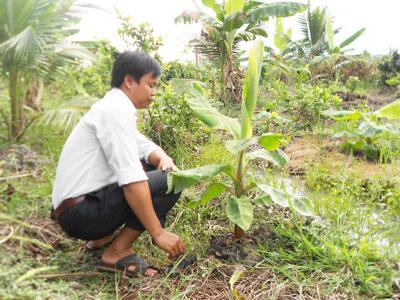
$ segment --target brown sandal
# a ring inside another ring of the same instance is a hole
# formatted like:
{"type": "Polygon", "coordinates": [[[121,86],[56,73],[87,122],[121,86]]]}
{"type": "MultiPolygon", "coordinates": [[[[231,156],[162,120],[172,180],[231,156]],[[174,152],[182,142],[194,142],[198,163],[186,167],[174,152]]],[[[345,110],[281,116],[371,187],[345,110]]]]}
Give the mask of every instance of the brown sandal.
{"type": "Polygon", "coordinates": [[[115,264],[109,264],[104,262],[100,260],[97,266],[98,271],[110,272],[114,273],[119,272],[128,277],[134,277],[139,274],[146,277],[145,273],[149,268],[158,271],[155,267],[149,266],[146,260],[142,258],[139,254],[135,253],[122,258],[115,264]],[[136,267],[135,271],[130,271],[128,266],[134,266],[136,267]]]}

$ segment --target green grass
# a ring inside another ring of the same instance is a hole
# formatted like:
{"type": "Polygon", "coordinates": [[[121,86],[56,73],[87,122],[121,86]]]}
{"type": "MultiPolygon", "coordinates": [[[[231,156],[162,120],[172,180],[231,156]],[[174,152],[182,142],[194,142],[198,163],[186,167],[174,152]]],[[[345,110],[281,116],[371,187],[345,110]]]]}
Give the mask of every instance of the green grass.
{"type": "MultiPolygon", "coordinates": [[[[318,218],[302,218],[274,205],[257,207],[254,225],[249,232],[250,237],[260,228],[271,230],[271,235],[265,239],[259,239],[256,249],[244,249],[249,252],[254,251],[263,259],[255,266],[247,266],[235,285],[236,292],[245,295],[250,299],[286,298],[290,295],[303,296],[312,299],[336,298],[351,299],[390,298],[396,291],[392,286],[392,278],[400,277],[394,266],[399,262],[399,245],[394,243],[382,245],[378,242],[384,232],[398,224],[400,191],[398,186],[389,183],[382,178],[372,178],[367,181],[357,180],[343,164],[333,171],[322,159],[309,166],[303,179],[314,202],[318,218]],[[265,297],[256,298],[262,291],[265,297]]],[[[89,253],[83,249],[85,243],[65,237],[49,242],[53,249],[48,249],[40,243],[49,243],[38,232],[40,228],[49,228],[60,234],[47,219],[51,203],[51,190],[56,164],[66,136],[51,128],[36,126],[27,132],[24,142],[50,160],[48,164],[41,167],[36,175],[0,182],[0,212],[9,218],[0,218],[0,240],[6,237],[13,227],[14,237],[0,244],[0,299],[41,299],[48,298],[81,299],[85,298],[106,299],[120,299],[127,295],[136,295],[138,299],[191,299],[196,297],[206,299],[218,293],[234,300],[233,292],[229,289],[229,280],[237,267],[235,263],[217,260],[208,249],[210,237],[233,231],[225,215],[224,198],[213,201],[207,206],[189,210],[187,204],[201,193],[205,186],[198,186],[185,191],[180,201],[173,210],[168,221],[168,228],[182,237],[189,253],[197,255],[197,264],[177,277],[163,276],[153,280],[145,279],[127,280],[113,274],[88,275],[95,270],[95,264],[101,252],[89,253]],[[80,278],[68,280],[62,278],[46,279],[39,276],[54,274],[72,274],[77,272],[89,274],[80,278]],[[11,185],[14,191],[9,197],[4,192],[11,185]]],[[[182,167],[186,168],[221,162],[228,162],[231,158],[220,141],[224,139],[219,133],[212,135],[207,144],[200,146],[198,155],[182,167]]],[[[135,250],[142,254],[152,263],[163,268],[170,263],[159,249],[151,246],[150,237],[145,233],[135,245],[135,250]]],[[[267,175],[275,178],[289,175],[270,170],[267,175]]],[[[7,172],[1,176],[13,175],[7,172]]]]}

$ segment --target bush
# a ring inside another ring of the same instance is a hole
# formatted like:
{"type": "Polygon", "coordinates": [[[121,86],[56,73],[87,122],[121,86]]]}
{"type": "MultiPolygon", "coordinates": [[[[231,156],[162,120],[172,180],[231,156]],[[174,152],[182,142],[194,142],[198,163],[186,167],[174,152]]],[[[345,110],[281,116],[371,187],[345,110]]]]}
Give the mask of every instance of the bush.
{"type": "Polygon", "coordinates": [[[294,91],[290,91],[286,84],[276,80],[272,85],[271,91],[274,99],[266,104],[266,110],[273,110],[288,116],[295,130],[302,130],[314,128],[318,124],[325,118],[322,113],[324,111],[331,108],[337,108],[341,103],[341,99],[337,96],[333,95],[328,88],[321,87],[303,83],[296,85],[294,91]]]}
{"type": "Polygon", "coordinates": [[[378,69],[380,70],[380,78],[383,85],[388,86],[387,80],[397,76],[398,73],[400,73],[400,55],[397,50],[393,50],[389,55],[383,57],[381,61],[378,65],[378,69]]]}
{"type": "Polygon", "coordinates": [[[100,98],[104,96],[111,86],[111,72],[113,63],[118,53],[116,48],[111,45],[108,41],[102,41],[94,43],[95,54],[97,58],[95,62],[88,66],[73,66],[66,70],[66,74],[62,79],[57,81],[54,87],[60,95],[63,95],[64,100],[70,100],[76,96],[81,95],[86,95],[95,96],[100,98]]]}
{"type": "Polygon", "coordinates": [[[206,81],[207,79],[206,69],[202,66],[197,66],[194,64],[189,62],[185,63],[180,62],[175,60],[168,63],[163,64],[163,71],[161,80],[165,82],[170,80],[174,78],[189,79],[195,79],[201,81],[206,81]]]}
{"type": "Polygon", "coordinates": [[[186,103],[184,94],[178,95],[172,91],[171,86],[166,86],[163,92],[149,110],[143,114],[142,131],[146,136],[150,138],[167,152],[171,156],[173,157],[178,167],[182,164],[190,163],[196,157],[201,145],[208,141],[210,134],[210,130],[203,125],[193,114],[191,109],[186,103]]]}
{"type": "Polygon", "coordinates": [[[369,54],[363,54],[365,55],[351,57],[351,58],[340,66],[340,79],[342,82],[346,82],[352,77],[357,77],[361,80],[367,80],[376,79],[378,75],[378,70],[376,62],[369,54]]]}

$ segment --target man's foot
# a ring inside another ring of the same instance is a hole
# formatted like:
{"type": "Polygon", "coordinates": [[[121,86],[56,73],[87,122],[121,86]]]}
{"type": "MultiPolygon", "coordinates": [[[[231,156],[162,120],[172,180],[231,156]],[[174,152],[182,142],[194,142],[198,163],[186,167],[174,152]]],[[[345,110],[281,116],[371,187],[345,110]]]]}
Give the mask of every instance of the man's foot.
{"type": "Polygon", "coordinates": [[[154,269],[149,266],[146,261],[137,254],[132,252],[131,249],[127,249],[118,253],[110,253],[110,251],[106,251],[102,256],[98,268],[99,270],[113,272],[117,271],[124,272],[127,276],[132,277],[137,273],[146,276],[153,277],[159,273],[154,269]]]}
{"type": "Polygon", "coordinates": [[[88,241],[85,246],[87,250],[96,250],[112,242],[112,241],[114,237],[113,235],[110,235],[97,240],[88,241]]]}

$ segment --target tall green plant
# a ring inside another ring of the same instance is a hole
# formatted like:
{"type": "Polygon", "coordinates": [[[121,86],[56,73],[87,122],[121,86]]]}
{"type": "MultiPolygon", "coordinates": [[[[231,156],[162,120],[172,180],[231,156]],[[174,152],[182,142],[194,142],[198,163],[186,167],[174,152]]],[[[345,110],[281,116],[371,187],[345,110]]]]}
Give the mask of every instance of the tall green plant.
{"type": "Polygon", "coordinates": [[[148,22],[144,22],[137,25],[132,24],[131,17],[127,16],[123,16],[121,13],[117,12],[121,23],[118,33],[125,43],[126,47],[131,50],[139,50],[150,54],[154,56],[157,60],[161,61],[161,59],[157,52],[163,44],[163,39],[159,36],[155,36],[154,30],[148,22]]]}
{"type": "Polygon", "coordinates": [[[290,44],[285,52],[289,55],[293,56],[294,52],[300,60],[314,64],[323,61],[330,60],[329,62],[335,67],[339,62],[343,62],[344,54],[351,49],[345,49],[365,32],[365,28],[362,28],[345,39],[337,45],[334,40],[336,34],[340,33],[340,28],[334,30],[333,23],[333,18],[328,13],[326,7],[318,7],[311,9],[310,1],[308,1],[308,11],[299,17],[299,23],[303,38],[299,41],[292,42],[290,44]]]}
{"type": "MultiPolygon", "coordinates": [[[[295,2],[284,2],[266,3],[258,1],[248,0],[230,0],[224,1],[222,5],[213,0],[202,0],[203,4],[214,11],[215,16],[211,16],[203,14],[200,19],[203,23],[206,29],[202,34],[201,38],[193,42],[195,49],[219,68],[221,77],[221,99],[226,103],[234,101],[241,101],[241,95],[242,78],[238,63],[238,44],[241,42],[254,40],[257,36],[267,37],[267,34],[264,28],[265,23],[271,17],[284,17],[291,16],[305,9],[305,5],[295,2]]],[[[193,21],[198,21],[197,16],[193,21]]],[[[181,17],[176,20],[183,20],[181,17]]]]}
{"type": "Polygon", "coordinates": [[[280,167],[287,163],[288,157],[278,148],[288,142],[288,138],[280,134],[268,133],[261,136],[253,136],[252,127],[252,120],[257,101],[257,97],[262,63],[263,45],[262,41],[256,41],[250,51],[247,70],[243,88],[241,117],[240,121],[236,119],[225,116],[220,113],[208,102],[203,90],[199,85],[195,85],[195,89],[188,101],[189,106],[193,109],[195,115],[208,126],[215,129],[224,129],[234,138],[225,142],[225,147],[235,157],[234,164],[224,164],[208,165],[198,168],[169,173],[168,181],[169,191],[181,192],[183,189],[206,179],[214,177],[221,173],[227,176],[229,183],[215,180],[201,196],[198,200],[191,203],[193,207],[206,203],[225,192],[229,192],[226,210],[227,217],[235,224],[235,237],[240,238],[244,236],[244,231],[249,229],[253,219],[253,211],[255,203],[269,203],[266,197],[283,206],[290,206],[306,214],[311,214],[311,204],[306,198],[292,198],[283,192],[265,184],[257,183],[250,168],[250,161],[257,158],[265,159],[280,167]],[[250,192],[256,188],[260,189],[264,195],[256,199],[250,198],[250,192]],[[258,145],[258,150],[247,152],[248,147],[258,145]]]}
{"type": "Polygon", "coordinates": [[[75,63],[77,58],[91,59],[91,55],[79,46],[65,47],[65,38],[76,32],[76,30],[71,29],[71,25],[79,21],[76,13],[85,6],[75,6],[73,0],[0,0],[0,63],[2,74],[8,83],[8,90],[11,111],[9,139],[18,140],[24,132],[26,124],[24,113],[25,95],[32,78],[46,78],[51,74],[62,70],[62,66],[67,63],[75,63]]]}

